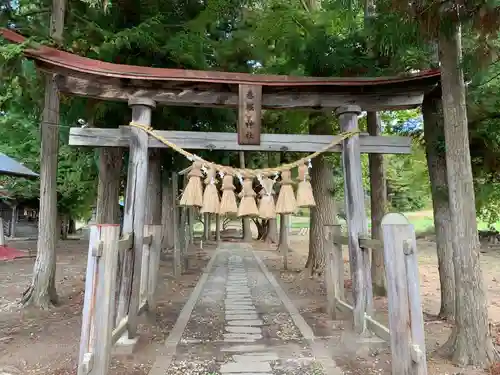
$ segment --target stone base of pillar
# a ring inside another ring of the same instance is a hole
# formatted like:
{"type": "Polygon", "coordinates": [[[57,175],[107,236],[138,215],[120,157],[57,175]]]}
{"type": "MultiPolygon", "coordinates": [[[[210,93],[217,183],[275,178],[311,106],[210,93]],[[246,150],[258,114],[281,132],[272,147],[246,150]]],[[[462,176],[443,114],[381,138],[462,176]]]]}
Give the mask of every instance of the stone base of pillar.
{"type": "Polygon", "coordinates": [[[126,331],[125,334],[117,340],[116,344],[113,348],[113,355],[129,355],[133,354],[138,342],[139,337],[137,335],[136,337],[132,339],[128,338],[128,334],[126,331]]]}

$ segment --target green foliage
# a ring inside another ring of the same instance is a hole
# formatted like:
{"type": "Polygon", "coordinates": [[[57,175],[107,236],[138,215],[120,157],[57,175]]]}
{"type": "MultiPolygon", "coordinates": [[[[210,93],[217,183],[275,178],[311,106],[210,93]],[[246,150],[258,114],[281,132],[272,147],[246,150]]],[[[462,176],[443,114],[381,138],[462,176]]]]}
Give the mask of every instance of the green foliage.
{"type": "Polygon", "coordinates": [[[414,143],[412,147],[412,154],[408,155],[387,155],[387,179],[389,202],[394,210],[402,212],[417,211],[425,208],[430,205],[430,189],[429,178],[424,149],[418,144],[414,143]]]}
{"type": "MultiPolygon", "coordinates": [[[[39,171],[40,146],[39,127],[41,114],[40,85],[40,78],[36,75],[31,63],[24,61],[20,69],[22,74],[0,88],[0,126],[2,133],[0,140],[0,151],[21,162],[34,171],[39,171]]],[[[67,214],[75,218],[88,216],[91,204],[95,198],[96,190],[96,167],[92,150],[77,149],[67,145],[67,138],[69,131],[69,125],[63,122],[60,127],[60,135],[61,139],[59,153],[58,183],[57,187],[58,199],[58,209],[60,214],[67,214]]],[[[19,178],[3,177],[0,183],[10,196],[19,200],[32,200],[39,198],[39,179],[29,180],[19,178]]],[[[55,123],[48,126],[56,126],[55,123]]]]}

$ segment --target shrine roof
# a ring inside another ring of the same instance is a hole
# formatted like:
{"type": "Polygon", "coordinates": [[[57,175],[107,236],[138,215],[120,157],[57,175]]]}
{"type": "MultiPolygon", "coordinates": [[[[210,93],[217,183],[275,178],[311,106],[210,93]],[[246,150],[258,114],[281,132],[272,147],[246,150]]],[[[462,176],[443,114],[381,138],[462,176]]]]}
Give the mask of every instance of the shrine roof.
{"type": "MultiPolygon", "coordinates": [[[[427,70],[416,73],[397,76],[369,78],[365,77],[305,77],[194,70],[159,68],[118,64],[96,60],[63,51],[40,44],[37,48],[26,48],[25,53],[26,57],[34,60],[39,68],[45,71],[60,74],[63,78],[59,81],[60,91],[112,100],[122,100],[126,96],[135,95],[137,90],[149,90],[150,94],[158,96],[158,90],[177,90],[176,95],[187,90],[196,92],[198,96],[192,105],[236,106],[234,100],[227,97],[221,98],[220,95],[237,93],[239,84],[261,85],[263,95],[281,95],[278,101],[276,97],[263,100],[263,107],[271,108],[300,107],[297,97],[292,95],[308,94],[308,103],[301,106],[305,108],[322,107],[335,107],[338,100],[326,104],[317,98],[313,101],[310,95],[372,95],[388,97],[404,94],[421,96],[440,82],[440,69],[427,70]],[[217,94],[220,96],[211,100],[199,98],[200,92],[217,94]],[[105,85],[109,86],[105,93],[102,92],[105,85]],[[297,105],[285,101],[295,100],[297,105]],[[123,90],[122,94],[116,92],[123,90]]],[[[10,42],[21,43],[25,41],[25,37],[11,30],[0,29],[1,36],[10,42]]],[[[408,104],[389,103],[386,107],[398,109],[406,107],[416,107],[417,99],[408,104]]],[[[176,105],[190,105],[188,101],[163,97],[165,103],[176,105]]],[[[377,106],[375,99],[371,98],[370,105],[377,106]]],[[[342,98],[347,104],[353,98],[342,98]]]]}

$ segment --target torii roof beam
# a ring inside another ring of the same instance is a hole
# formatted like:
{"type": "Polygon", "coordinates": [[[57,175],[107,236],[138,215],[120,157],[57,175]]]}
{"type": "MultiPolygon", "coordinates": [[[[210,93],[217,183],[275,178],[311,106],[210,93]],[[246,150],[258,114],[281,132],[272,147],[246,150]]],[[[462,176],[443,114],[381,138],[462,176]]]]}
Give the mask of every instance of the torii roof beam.
{"type": "MultiPolygon", "coordinates": [[[[156,133],[172,142],[181,148],[193,150],[254,151],[266,151],[275,152],[284,151],[312,153],[325,147],[340,136],[316,135],[270,134],[261,134],[261,145],[238,145],[237,133],[179,131],[167,131],[157,130],[156,133]]],[[[70,128],[69,145],[78,146],[103,147],[128,147],[130,142],[129,127],[125,126],[116,129],[92,128],[70,128]]],[[[411,141],[410,137],[390,136],[370,136],[363,132],[360,136],[361,153],[388,154],[411,154],[411,141]]],[[[149,141],[149,148],[169,148],[164,144],[150,136],[149,141]]],[[[341,144],[332,147],[331,152],[340,152],[342,148],[341,144]]]]}

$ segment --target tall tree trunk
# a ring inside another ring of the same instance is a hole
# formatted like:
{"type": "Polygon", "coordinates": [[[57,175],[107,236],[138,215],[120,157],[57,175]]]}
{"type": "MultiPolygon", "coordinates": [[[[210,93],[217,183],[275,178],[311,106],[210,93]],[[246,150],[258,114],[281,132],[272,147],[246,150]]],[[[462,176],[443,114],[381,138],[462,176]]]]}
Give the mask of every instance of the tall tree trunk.
{"type": "Polygon", "coordinates": [[[99,224],[120,224],[120,207],[119,203],[121,180],[121,172],[123,161],[123,149],[114,147],[99,148],[99,176],[96,213],[96,222],[99,224]]]}
{"type": "Polygon", "coordinates": [[[445,34],[443,30],[439,36],[439,50],[440,54],[443,109],[445,126],[446,156],[450,209],[452,222],[453,248],[453,259],[455,275],[455,325],[447,345],[451,348],[453,362],[459,365],[473,365],[485,367],[494,361],[494,350],[492,340],[489,334],[487,303],[483,279],[479,259],[479,242],[478,238],[473,180],[469,144],[465,91],[463,72],[461,64],[462,50],[460,24],[449,24],[445,34]]]}
{"type": "Polygon", "coordinates": [[[264,236],[264,241],[269,244],[274,244],[278,243],[278,233],[277,220],[275,219],[269,219],[267,222],[267,230],[264,236]]]}
{"type": "Polygon", "coordinates": [[[444,126],[441,97],[436,95],[426,95],[423,102],[422,109],[424,121],[424,134],[433,205],[434,221],[440,282],[441,304],[439,315],[440,319],[453,319],[455,308],[455,284],[453,264],[453,240],[448,192],[448,186],[444,132],[444,126]]]}
{"type": "MultiPolygon", "coordinates": [[[[382,239],[381,228],[381,222],[386,210],[387,204],[387,188],[384,164],[384,159],[382,154],[369,154],[370,189],[371,213],[371,234],[373,239],[382,239]]],[[[372,250],[372,260],[371,269],[373,289],[374,294],[378,296],[383,296],[387,295],[383,252],[379,250],[372,250]]],[[[372,136],[380,136],[381,130],[379,115],[375,112],[367,112],[367,127],[368,133],[372,136]]]]}
{"type": "MultiPolygon", "coordinates": [[[[251,219],[248,217],[243,217],[242,219],[242,223],[243,241],[246,242],[251,242],[252,240],[251,223],[251,219]]],[[[239,151],[240,164],[240,168],[245,168],[245,155],[243,151],[239,151]]]]}
{"type": "MultiPolygon", "coordinates": [[[[56,258],[55,250],[58,236],[57,229],[57,177],[59,134],[59,97],[54,75],[48,75],[46,79],[44,108],[41,129],[40,178],[40,204],[38,232],[37,253],[31,284],[23,294],[22,301],[23,305],[32,305],[46,309],[58,302],[58,298],[55,286],[56,258]]],[[[66,0],[53,0],[51,14],[49,35],[58,42],[62,43],[62,37],[64,26],[64,19],[66,7],[66,0]]]]}
{"type": "MultiPolygon", "coordinates": [[[[310,213],[309,252],[306,268],[309,269],[311,275],[322,274],[326,262],[326,258],[323,247],[324,227],[327,224],[334,224],[336,220],[333,179],[333,172],[331,167],[321,154],[312,161],[311,176],[311,182],[313,193],[316,203],[316,207],[311,208],[310,213]]],[[[331,119],[321,114],[315,114],[310,116],[310,124],[309,128],[310,134],[315,134],[332,135],[331,119]]]]}
{"type": "MultiPolygon", "coordinates": [[[[171,179],[169,178],[164,178],[164,183],[162,189],[162,217],[161,221],[163,229],[162,247],[162,251],[173,249],[174,245],[173,221],[174,219],[172,201],[173,203],[173,193],[174,195],[171,179]]],[[[167,172],[169,177],[171,172],[167,172]]]]}

